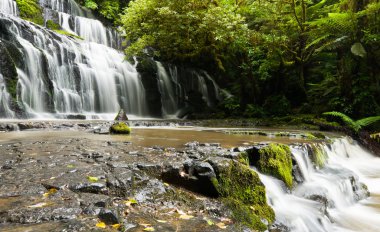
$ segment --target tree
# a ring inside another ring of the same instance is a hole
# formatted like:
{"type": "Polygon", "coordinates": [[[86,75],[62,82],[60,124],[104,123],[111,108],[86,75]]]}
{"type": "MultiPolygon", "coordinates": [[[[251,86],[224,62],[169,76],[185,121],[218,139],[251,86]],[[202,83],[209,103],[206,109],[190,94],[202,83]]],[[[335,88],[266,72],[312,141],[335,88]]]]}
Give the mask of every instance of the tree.
{"type": "Polygon", "coordinates": [[[231,54],[232,49],[236,51],[241,50],[249,37],[249,31],[242,16],[235,11],[235,7],[226,3],[220,3],[216,1],[190,0],[136,0],[130,2],[129,6],[121,17],[124,34],[130,45],[126,50],[127,57],[138,55],[149,55],[166,61],[175,62],[191,62],[195,60],[202,60],[214,62],[221,69],[223,69],[223,60],[226,55],[231,54]]]}

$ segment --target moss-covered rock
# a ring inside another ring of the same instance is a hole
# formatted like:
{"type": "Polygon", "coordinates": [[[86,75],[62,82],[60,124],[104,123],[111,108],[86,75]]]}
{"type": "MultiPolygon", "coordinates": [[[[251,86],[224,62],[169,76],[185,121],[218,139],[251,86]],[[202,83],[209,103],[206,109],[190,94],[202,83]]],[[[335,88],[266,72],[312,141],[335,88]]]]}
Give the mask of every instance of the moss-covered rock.
{"type": "Polygon", "coordinates": [[[322,168],[325,164],[327,160],[327,155],[325,151],[317,144],[313,144],[311,145],[309,150],[311,154],[311,158],[313,162],[317,167],[322,168]]]}
{"type": "Polygon", "coordinates": [[[293,183],[292,174],[292,165],[291,152],[289,146],[282,144],[276,144],[272,143],[267,146],[260,149],[259,152],[260,157],[257,164],[259,170],[264,173],[271,175],[279,179],[284,181],[287,187],[291,188],[293,183]]]}
{"type": "Polygon", "coordinates": [[[55,30],[61,30],[61,26],[53,21],[51,20],[47,20],[46,22],[46,26],[48,29],[55,30]]]}
{"type": "Polygon", "coordinates": [[[44,25],[44,21],[42,8],[39,6],[38,1],[39,0],[16,0],[20,13],[20,17],[24,19],[35,23],[40,25],[44,25]]]}
{"type": "Polygon", "coordinates": [[[267,204],[266,197],[265,187],[260,180],[258,174],[251,169],[248,166],[235,161],[230,161],[230,165],[218,170],[218,176],[213,181],[214,184],[219,194],[223,199],[224,204],[232,211],[232,217],[237,221],[253,229],[261,231],[267,230],[267,226],[262,222],[265,220],[270,223],[274,221],[274,210],[267,204]]]}
{"type": "Polygon", "coordinates": [[[117,134],[129,134],[131,133],[131,129],[126,123],[122,122],[117,122],[119,123],[114,123],[110,128],[110,133],[117,134]]]}

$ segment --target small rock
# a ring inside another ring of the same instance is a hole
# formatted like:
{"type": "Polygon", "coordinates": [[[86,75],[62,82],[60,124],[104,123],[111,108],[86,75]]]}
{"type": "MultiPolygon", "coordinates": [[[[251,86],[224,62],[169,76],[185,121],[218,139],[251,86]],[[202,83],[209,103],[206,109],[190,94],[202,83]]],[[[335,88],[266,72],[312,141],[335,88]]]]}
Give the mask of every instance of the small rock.
{"type": "Polygon", "coordinates": [[[115,212],[112,211],[108,209],[102,209],[98,215],[98,218],[106,224],[109,225],[119,224],[119,220],[115,212]]]}

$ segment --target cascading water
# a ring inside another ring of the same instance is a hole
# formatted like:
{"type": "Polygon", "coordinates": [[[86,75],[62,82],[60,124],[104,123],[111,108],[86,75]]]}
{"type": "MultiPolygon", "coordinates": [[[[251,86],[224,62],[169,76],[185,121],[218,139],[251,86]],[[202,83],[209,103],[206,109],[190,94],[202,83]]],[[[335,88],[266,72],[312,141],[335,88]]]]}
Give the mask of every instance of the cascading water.
{"type": "Polygon", "coordinates": [[[159,91],[161,95],[162,111],[164,116],[167,117],[175,116],[179,109],[185,105],[191,92],[195,92],[200,93],[202,99],[208,107],[214,106],[215,100],[220,100],[219,88],[215,81],[204,71],[197,71],[191,70],[181,75],[177,67],[173,66],[165,68],[161,62],[156,62],[157,70],[159,91]]]}
{"type": "MultiPolygon", "coordinates": [[[[108,114],[112,115],[121,108],[126,109],[128,113],[141,116],[146,113],[145,92],[135,67],[124,60],[124,54],[105,45],[84,41],[76,40],[53,33],[43,28],[11,16],[4,15],[0,19],[5,20],[9,26],[9,32],[17,43],[23,55],[23,65],[17,69],[19,78],[17,86],[20,100],[29,117],[46,117],[46,113],[69,114],[75,114],[79,113],[92,115],[96,113],[108,114]]],[[[59,5],[60,1],[55,1],[59,6],[55,7],[59,9],[66,5],[59,5]]],[[[4,96],[7,94],[4,87],[0,93],[4,96]]],[[[8,113],[5,117],[13,117],[8,113]]],[[[91,20],[100,24],[97,20],[91,20]]]]}
{"type": "Polygon", "coordinates": [[[0,12],[5,13],[3,14],[8,14],[16,16],[18,15],[18,11],[16,2],[13,0],[1,0],[0,3],[0,12]]]}
{"type": "Polygon", "coordinates": [[[375,157],[355,143],[346,138],[336,140],[331,146],[325,145],[320,147],[325,154],[327,159],[324,167],[319,169],[310,161],[308,148],[304,146],[292,147],[292,153],[297,162],[304,181],[289,192],[281,181],[269,176],[259,174],[262,181],[266,187],[268,202],[274,209],[276,214],[276,224],[287,227],[290,231],[302,232],[347,231],[380,231],[380,207],[374,200],[379,197],[380,191],[380,158],[375,157]],[[359,182],[359,180],[368,186],[371,196],[367,199],[367,193],[364,187],[359,182]]]}
{"type": "Polygon", "coordinates": [[[93,42],[101,44],[118,49],[121,47],[121,39],[117,32],[113,29],[105,27],[100,21],[94,19],[91,13],[82,9],[74,0],[43,0],[43,5],[52,9],[58,12],[59,18],[59,23],[62,28],[67,31],[74,34],[79,36],[85,40],[89,42],[93,42]]]}
{"type": "Polygon", "coordinates": [[[1,0],[0,9],[0,28],[2,32],[0,36],[0,46],[8,55],[0,54],[0,61],[5,61],[8,66],[12,66],[12,72],[2,73],[3,79],[0,90],[1,99],[0,110],[8,113],[2,113],[0,117],[21,117],[36,118],[67,117],[67,115],[79,114],[97,118],[110,119],[120,108],[124,108],[129,115],[144,116],[154,115],[174,118],[179,110],[188,106],[187,99],[190,93],[200,94],[202,99],[208,106],[212,106],[218,98],[219,89],[215,82],[204,72],[179,73],[176,67],[171,66],[166,70],[161,64],[157,63],[158,74],[152,80],[158,80],[157,85],[153,87],[150,83],[145,83],[155,94],[159,92],[159,97],[150,98],[148,105],[143,84],[135,66],[124,60],[124,54],[120,51],[121,45],[121,38],[115,29],[106,27],[92,15],[91,11],[81,7],[73,0],[40,0],[39,4],[43,7],[45,20],[52,20],[59,23],[63,30],[79,36],[83,39],[61,35],[42,27],[16,17],[18,11],[16,3],[12,0],[1,0]],[[147,109],[153,105],[162,105],[161,113],[147,109]],[[7,89],[12,89],[12,96],[7,89]],[[17,86],[12,85],[17,82],[17,86]]]}

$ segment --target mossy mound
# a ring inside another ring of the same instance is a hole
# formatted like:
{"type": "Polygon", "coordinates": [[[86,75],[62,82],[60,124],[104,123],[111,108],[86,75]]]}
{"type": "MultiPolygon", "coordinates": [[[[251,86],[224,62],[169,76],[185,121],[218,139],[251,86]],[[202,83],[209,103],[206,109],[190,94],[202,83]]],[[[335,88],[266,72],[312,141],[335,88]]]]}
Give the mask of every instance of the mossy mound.
{"type": "Polygon", "coordinates": [[[263,219],[270,223],[274,221],[274,210],[267,204],[266,197],[265,187],[260,180],[258,174],[249,168],[249,166],[237,162],[231,161],[229,166],[219,170],[218,178],[213,181],[216,188],[225,205],[232,211],[232,217],[237,221],[251,228],[260,231],[266,231],[268,226],[263,223],[263,219]]]}
{"type": "Polygon", "coordinates": [[[44,25],[44,21],[42,9],[39,5],[38,2],[38,0],[16,0],[18,8],[20,12],[20,17],[24,19],[35,23],[40,25],[44,25]]]}
{"type": "Polygon", "coordinates": [[[257,165],[259,170],[264,173],[271,175],[279,179],[284,181],[287,187],[291,188],[293,183],[292,174],[292,165],[291,152],[289,146],[282,144],[276,144],[272,143],[265,147],[260,149],[259,152],[260,157],[257,165]]]}
{"type": "Polygon", "coordinates": [[[120,122],[113,124],[110,128],[110,133],[115,134],[129,134],[131,133],[131,129],[126,123],[122,122],[120,122]]]}

